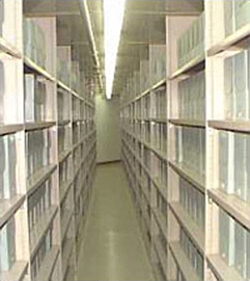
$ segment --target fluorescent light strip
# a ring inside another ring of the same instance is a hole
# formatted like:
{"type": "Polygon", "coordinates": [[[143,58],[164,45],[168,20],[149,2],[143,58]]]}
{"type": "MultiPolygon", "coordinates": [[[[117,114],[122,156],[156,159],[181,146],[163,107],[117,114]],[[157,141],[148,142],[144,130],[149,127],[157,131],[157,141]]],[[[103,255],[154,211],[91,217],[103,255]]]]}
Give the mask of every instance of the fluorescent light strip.
{"type": "MultiPolygon", "coordinates": [[[[100,64],[97,50],[96,45],[95,39],[91,22],[91,20],[88,5],[87,1],[85,0],[81,1],[80,2],[80,7],[84,7],[83,8],[85,12],[86,19],[89,32],[90,38],[92,45],[93,52],[96,64],[96,66],[98,70],[98,75],[100,88],[104,91],[103,81],[101,75],[100,71],[99,73],[100,68],[100,64]]],[[[82,12],[82,9],[81,10],[82,12]]]]}
{"type": "Polygon", "coordinates": [[[104,0],[104,19],[105,53],[105,64],[106,86],[106,96],[109,100],[111,98],[116,61],[122,26],[124,13],[125,4],[125,0],[104,0]]]}

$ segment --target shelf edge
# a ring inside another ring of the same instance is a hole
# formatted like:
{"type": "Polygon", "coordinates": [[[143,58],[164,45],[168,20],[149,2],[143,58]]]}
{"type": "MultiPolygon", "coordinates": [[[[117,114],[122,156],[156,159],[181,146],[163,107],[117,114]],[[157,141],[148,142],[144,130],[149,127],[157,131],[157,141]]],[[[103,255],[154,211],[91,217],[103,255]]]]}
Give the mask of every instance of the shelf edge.
{"type": "Polygon", "coordinates": [[[180,204],[175,202],[169,202],[170,209],[171,209],[176,218],[186,230],[189,234],[190,238],[194,243],[199,250],[204,256],[205,253],[205,239],[203,234],[202,236],[202,232],[198,227],[186,213],[180,204]],[[197,232],[196,234],[194,233],[197,232]]]}
{"type": "Polygon", "coordinates": [[[1,209],[5,209],[4,210],[0,215],[0,228],[16,213],[23,203],[25,201],[26,197],[25,195],[16,195],[15,197],[9,200],[7,199],[2,199],[8,201],[12,201],[12,203],[8,202],[12,205],[6,210],[6,206],[4,208],[4,204],[6,205],[6,203],[1,202],[3,200],[0,200],[1,206],[1,209]]]}
{"type": "Polygon", "coordinates": [[[183,126],[191,127],[204,128],[206,127],[206,125],[205,121],[194,120],[180,119],[169,119],[169,122],[174,125],[183,126]]]}
{"type": "Polygon", "coordinates": [[[233,195],[227,194],[221,190],[217,189],[209,189],[208,191],[208,195],[216,204],[222,208],[233,217],[234,217],[236,221],[237,221],[249,230],[250,230],[250,208],[247,204],[247,203],[233,195]]]}
{"type": "Polygon", "coordinates": [[[28,179],[28,183],[27,194],[28,196],[34,192],[44,181],[46,181],[49,176],[56,170],[57,166],[56,164],[52,164],[46,167],[41,169],[34,174],[32,175],[30,179],[28,179]],[[42,174],[41,172],[42,169],[42,174]]]}
{"type": "Polygon", "coordinates": [[[250,120],[242,121],[235,121],[217,120],[210,120],[209,122],[208,120],[208,125],[212,128],[220,130],[226,130],[238,132],[243,133],[250,133],[250,120]]]}
{"type": "Polygon", "coordinates": [[[12,124],[6,125],[2,124],[4,125],[0,125],[0,136],[2,136],[10,134],[14,134],[23,130],[24,130],[24,125],[22,124],[12,124]]]}
{"type": "Polygon", "coordinates": [[[169,245],[170,250],[172,253],[174,258],[186,280],[199,281],[201,281],[200,280],[195,271],[192,267],[190,263],[190,262],[181,248],[178,242],[170,242],[169,245]]]}
{"type": "Polygon", "coordinates": [[[177,164],[172,161],[167,161],[169,162],[169,166],[173,168],[174,170],[188,181],[203,193],[205,192],[205,183],[203,183],[199,180],[194,178],[191,176],[190,177],[187,171],[186,171],[177,164]]]}
{"type": "Polygon", "coordinates": [[[212,270],[219,279],[226,281],[231,280],[244,281],[245,279],[241,277],[235,269],[231,267],[227,266],[227,265],[222,259],[219,255],[213,254],[207,256],[207,260],[212,269],[212,270]]]}

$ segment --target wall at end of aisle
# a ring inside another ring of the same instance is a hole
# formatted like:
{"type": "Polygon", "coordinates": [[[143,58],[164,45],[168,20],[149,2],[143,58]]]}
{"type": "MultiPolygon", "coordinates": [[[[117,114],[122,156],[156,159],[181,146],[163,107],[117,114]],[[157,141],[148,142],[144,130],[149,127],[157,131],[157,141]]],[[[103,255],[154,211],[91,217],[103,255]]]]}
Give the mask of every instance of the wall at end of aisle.
{"type": "Polygon", "coordinates": [[[119,97],[114,96],[109,100],[106,99],[104,95],[97,95],[96,98],[96,109],[95,114],[97,134],[97,163],[110,162],[120,160],[120,146],[119,123],[119,97]]]}

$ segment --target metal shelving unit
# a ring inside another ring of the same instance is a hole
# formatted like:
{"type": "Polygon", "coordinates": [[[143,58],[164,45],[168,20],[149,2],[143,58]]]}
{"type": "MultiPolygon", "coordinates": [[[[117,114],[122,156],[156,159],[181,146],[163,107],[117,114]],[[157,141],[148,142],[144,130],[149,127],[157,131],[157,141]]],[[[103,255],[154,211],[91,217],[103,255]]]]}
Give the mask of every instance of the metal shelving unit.
{"type": "Polygon", "coordinates": [[[97,82],[94,77],[90,77],[88,70],[80,70],[80,53],[77,57],[73,45],[60,46],[59,38],[60,26],[57,21],[57,15],[46,17],[46,12],[32,11],[27,12],[30,2],[19,0],[12,1],[2,0],[0,4],[4,15],[4,22],[0,21],[0,62],[1,66],[0,81],[1,86],[0,99],[0,190],[0,279],[7,281],[33,281],[66,280],[69,275],[72,281],[76,279],[77,246],[82,238],[83,225],[90,196],[95,171],[96,147],[96,134],[94,120],[95,109],[94,98],[97,82]],[[57,70],[57,63],[59,59],[64,59],[75,70],[70,72],[68,81],[64,81],[57,70]],[[76,143],[73,143],[73,128],[76,121],[78,125],[76,143]],[[28,75],[34,85],[29,85],[25,79],[28,75]],[[64,52],[65,47],[69,52],[64,52]]]}
{"type": "MultiPolygon", "coordinates": [[[[122,142],[122,158],[130,184],[131,195],[133,199],[150,259],[156,270],[160,280],[249,280],[250,276],[250,208],[250,173],[249,153],[250,149],[249,122],[250,118],[249,101],[250,46],[249,27],[250,18],[245,13],[250,10],[249,1],[214,1],[204,0],[202,5],[203,9],[198,14],[166,15],[166,79],[159,78],[159,83],[151,83],[146,90],[136,87],[129,78],[123,89],[120,111],[122,142]],[[156,102],[157,95],[164,86],[165,101],[156,102]],[[162,149],[157,149],[155,145],[157,137],[163,143],[162,149]],[[166,135],[160,126],[154,127],[161,122],[166,125],[166,135]],[[191,44],[186,44],[188,36],[191,44]],[[226,30],[231,27],[231,31],[226,30]]],[[[137,84],[141,86],[141,81],[137,80],[137,84]]],[[[153,58],[148,56],[149,63],[153,58]]],[[[150,66],[148,76],[150,81],[150,66]]],[[[129,77],[134,77],[130,72],[129,77]]]]}

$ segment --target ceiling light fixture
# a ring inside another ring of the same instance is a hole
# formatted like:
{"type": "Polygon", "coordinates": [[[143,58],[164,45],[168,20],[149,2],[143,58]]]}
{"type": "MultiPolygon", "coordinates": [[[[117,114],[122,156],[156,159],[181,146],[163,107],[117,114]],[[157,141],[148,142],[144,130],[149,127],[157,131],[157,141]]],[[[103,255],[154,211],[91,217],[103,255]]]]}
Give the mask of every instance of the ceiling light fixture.
{"type": "Polygon", "coordinates": [[[106,86],[106,95],[107,99],[110,99],[112,94],[113,82],[115,70],[116,60],[118,49],[123,20],[125,5],[125,0],[104,0],[104,33],[105,39],[104,37],[105,43],[105,64],[106,86]]]}

